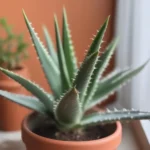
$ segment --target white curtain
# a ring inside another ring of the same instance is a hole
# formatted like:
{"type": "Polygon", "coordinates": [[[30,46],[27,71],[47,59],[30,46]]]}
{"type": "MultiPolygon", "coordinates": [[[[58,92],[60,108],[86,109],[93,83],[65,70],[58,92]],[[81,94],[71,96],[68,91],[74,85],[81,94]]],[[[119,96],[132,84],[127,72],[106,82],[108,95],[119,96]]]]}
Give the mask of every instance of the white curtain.
{"type": "MultiPolygon", "coordinates": [[[[117,0],[116,20],[116,24],[115,28],[116,32],[116,36],[120,36],[120,40],[117,51],[117,67],[121,68],[132,67],[136,67],[140,65],[150,58],[150,0],[117,0]]],[[[120,91],[118,95],[118,99],[117,103],[123,107],[132,108],[143,110],[150,111],[150,63],[149,63],[144,70],[120,91]]],[[[144,121],[139,121],[141,128],[147,139],[149,144],[150,144],[150,121],[148,120],[142,120],[144,121]]],[[[135,130],[140,131],[140,127],[135,130]]]]}
{"type": "MultiPolygon", "coordinates": [[[[132,68],[136,67],[140,65],[150,58],[150,0],[118,0],[117,2],[116,19],[116,35],[120,37],[120,40],[117,51],[117,67],[122,68],[132,67],[132,68]]],[[[148,65],[138,76],[133,79],[131,83],[127,84],[119,93],[118,101],[125,107],[131,107],[150,111],[150,65],[148,65]]]]}

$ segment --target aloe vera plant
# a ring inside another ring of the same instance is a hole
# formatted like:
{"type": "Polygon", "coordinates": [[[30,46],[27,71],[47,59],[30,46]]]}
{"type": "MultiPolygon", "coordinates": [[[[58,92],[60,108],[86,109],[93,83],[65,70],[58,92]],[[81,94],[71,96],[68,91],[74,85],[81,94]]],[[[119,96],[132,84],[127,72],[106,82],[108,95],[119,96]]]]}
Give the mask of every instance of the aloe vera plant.
{"type": "Polygon", "coordinates": [[[65,8],[63,12],[63,18],[62,39],[61,41],[60,33],[56,16],[55,15],[54,21],[56,37],[57,49],[57,54],[54,48],[53,43],[46,27],[43,28],[48,50],[44,47],[38,36],[24,12],[23,13],[25,21],[33,42],[42,67],[53,94],[49,94],[36,84],[12,72],[2,68],[0,68],[1,71],[8,76],[19,83],[34,95],[33,97],[10,93],[10,92],[0,90],[0,95],[14,102],[24,106],[40,113],[48,116],[53,119],[57,126],[59,130],[69,130],[79,128],[83,128],[89,126],[96,125],[102,123],[111,123],[116,121],[140,119],[150,119],[150,113],[145,111],[131,110],[116,110],[112,111],[108,110],[105,112],[97,112],[89,114],[86,114],[86,111],[90,109],[97,104],[103,102],[109,95],[113,93],[131,78],[140,72],[144,68],[148,61],[136,69],[132,69],[124,70],[121,72],[114,72],[106,77],[102,78],[102,74],[105,70],[108,65],[110,59],[115,50],[116,45],[118,41],[117,39],[114,39],[107,47],[103,54],[99,56],[101,49],[100,49],[107,26],[108,25],[109,17],[106,20],[95,36],[89,49],[80,67],[78,69],[77,61],[75,55],[74,48],[72,43],[70,31],[67,19],[65,8]]]}

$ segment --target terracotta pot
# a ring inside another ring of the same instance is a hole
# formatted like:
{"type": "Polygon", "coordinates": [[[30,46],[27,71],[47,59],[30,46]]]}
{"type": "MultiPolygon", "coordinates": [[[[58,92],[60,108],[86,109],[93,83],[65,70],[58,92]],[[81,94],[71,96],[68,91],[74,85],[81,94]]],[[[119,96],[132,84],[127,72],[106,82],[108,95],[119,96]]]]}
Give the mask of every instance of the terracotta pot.
{"type": "Polygon", "coordinates": [[[79,142],[73,141],[63,141],[51,139],[46,138],[36,134],[31,131],[35,128],[35,121],[37,121],[37,114],[33,113],[31,114],[25,118],[22,124],[22,138],[26,146],[26,150],[116,150],[119,145],[121,141],[122,135],[122,127],[120,122],[116,122],[116,124],[114,124],[115,128],[114,132],[111,135],[101,139],[97,140],[79,142]]]}
{"type": "MultiPolygon", "coordinates": [[[[21,128],[21,123],[23,119],[30,111],[27,109],[14,103],[9,101],[2,97],[0,97],[0,130],[9,131],[13,131],[22,129],[21,128]]],[[[29,95],[29,94],[21,85],[9,78],[1,72],[0,73],[0,88],[1,90],[5,90],[10,92],[15,93],[27,95],[29,95]]],[[[27,70],[26,66],[23,65],[18,68],[20,69],[12,70],[12,71],[26,78],[29,78],[28,68],[27,70]]]]}

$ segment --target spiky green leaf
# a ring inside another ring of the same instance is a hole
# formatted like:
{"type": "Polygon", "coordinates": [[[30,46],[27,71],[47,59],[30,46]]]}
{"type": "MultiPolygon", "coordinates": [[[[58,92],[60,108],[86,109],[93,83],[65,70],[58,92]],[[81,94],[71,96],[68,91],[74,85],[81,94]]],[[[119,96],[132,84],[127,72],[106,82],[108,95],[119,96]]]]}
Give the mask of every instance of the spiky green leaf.
{"type": "Polygon", "coordinates": [[[145,119],[150,119],[150,112],[139,111],[135,110],[136,111],[132,110],[128,110],[122,111],[124,110],[120,111],[121,110],[117,111],[105,112],[103,113],[99,112],[90,114],[85,116],[83,119],[80,123],[81,126],[93,125],[97,125],[101,123],[103,124],[106,123],[112,123],[118,121],[128,120],[145,119]]]}
{"type": "Polygon", "coordinates": [[[28,29],[31,36],[37,53],[40,59],[41,64],[45,73],[45,75],[48,80],[48,82],[53,92],[57,99],[61,93],[61,86],[60,77],[60,73],[57,66],[55,64],[51,57],[48,53],[44,46],[43,45],[35,32],[24,11],[23,12],[24,18],[28,29]]]}
{"type": "Polygon", "coordinates": [[[46,108],[36,97],[21,95],[20,94],[16,94],[9,92],[1,90],[0,91],[0,96],[4,97],[11,101],[23,106],[38,112],[40,113],[44,113],[45,114],[46,112],[46,108]]]}
{"type": "Polygon", "coordinates": [[[113,93],[120,87],[130,79],[134,76],[138,74],[146,65],[149,61],[148,59],[148,61],[139,67],[135,69],[132,70],[132,69],[125,71],[122,72],[114,75],[114,76],[111,77],[106,80],[104,80],[100,82],[99,83],[98,87],[92,100],[87,103],[85,107],[86,110],[93,107],[95,105],[101,102],[105,99],[111,94],[113,93]]]}
{"type": "Polygon", "coordinates": [[[71,90],[64,95],[64,97],[63,97],[57,102],[56,102],[54,110],[55,115],[58,121],[59,122],[67,125],[71,125],[79,121],[79,120],[81,116],[81,106],[79,100],[79,96],[78,91],[74,88],[71,89],[71,90]]]}
{"type": "Polygon", "coordinates": [[[45,37],[47,48],[49,52],[49,53],[52,57],[52,58],[56,65],[58,65],[58,60],[56,52],[54,47],[53,42],[47,28],[45,27],[47,26],[43,26],[44,37],[45,37]]]}
{"type": "Polygon", "coordinates": [[[7,70],[3,68],[0,68],[1,71],[6,75],[14,80],[20,84],[26,89],[38,98],[45,106],[49,111],[53,112],[53,104],[52,100],[51,100],[49,95],[41,88],[36,84],[32,82],[31,81],[24,78],[18,75],[17,74],[7,70]]]}
{"type": "Polygon", "coordinates": [[[98,60],[94,71],[93,72],[91,82],[88,88],[87,94],[84,102],[86,103],[92,99],[93,98],[93,94],[94,95],[98,85],[98,81],[100,78],[102,74],[105,70],[108,65],[108,64],[115,49],[116,45],[118,41],[118,39],[113,40],[110,44],[109,44],[104,53],[100,56],[98,60]]]}
{"type": "Polygon", "coordinates": [[[86,57],[79,70],[74,82],[74,85],[79,92],[80,94],[80,101],[82,104],[85,96],[86,96],[86,92],[89,84],[90,82],[91,76],[95,66],[98,56],[98,52],[96,52],[91,55],[86,57]]]}
{"type": "Polygon", "coordinates": [[[63,14],[63,29],[62,27],[63,31],[63,48],[65,57],[67,64],[66,62],[68,72],[70,79],[71,82],[74,77],[77,71],[77,61],[75,56],[74,49],[72,42],[70,31],[67,19],[66,11],[64,7],[63,14]]]}
{"type": "Polygon", "coordinates": [[[108,25],[109,19],[111,17],[108,17],[102,26],[99,30],[92,43],[87,53],[87,57],[88,56],[97,51],[99,51],[100,48],[103,41],[103,39],[106,29],[108,25]]]}
{"type": "Polygon", "coordinates": [[[70,86],[71,88],[71,83],[70,81],[68,72],[67,67],[67,63],[65,59],[63,47],[62,46],[60,34],[57,20],[56,15],[54,18],[55,26],[56,38],[56,42],[58,53],[58,59],[59,63],[60,71],[61,80],[63,88],[63,92],[69,89],[70,86]]]}

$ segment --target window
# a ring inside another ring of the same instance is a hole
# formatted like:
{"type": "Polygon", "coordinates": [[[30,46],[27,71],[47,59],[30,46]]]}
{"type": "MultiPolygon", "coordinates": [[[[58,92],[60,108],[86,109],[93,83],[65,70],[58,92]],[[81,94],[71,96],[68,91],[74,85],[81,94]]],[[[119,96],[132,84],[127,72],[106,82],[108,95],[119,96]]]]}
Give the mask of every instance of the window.
{"type": "MultiPolygon", "coordinates": [[[[117,52],[117,67],[121,68],[130,67],[135,67],[140,65],[150,58],[150,1],[148,0],[118,0],[117,2],[116,21],[116,35],[119,35],[120,39],[117,52]]],[[[118,100],[121,104],[123,107],[132,108],[143,110],[150,111],[150,64],[148,64],[142,73],[141,73],[136,77],[126,86],[119,92],[118,100]]],[[[147,138],[149,143],[150,143],[150,122],[149,120],[139,121],[140,124],[144,132],[143,132],[147,138]]]]}

